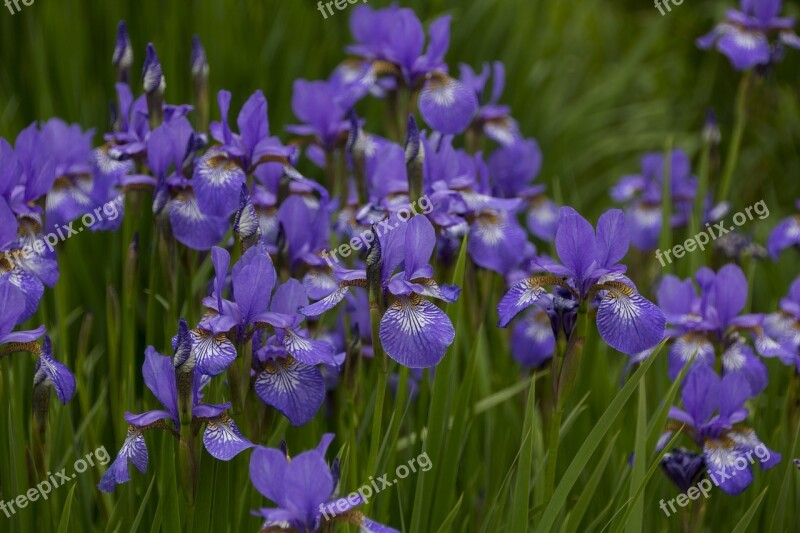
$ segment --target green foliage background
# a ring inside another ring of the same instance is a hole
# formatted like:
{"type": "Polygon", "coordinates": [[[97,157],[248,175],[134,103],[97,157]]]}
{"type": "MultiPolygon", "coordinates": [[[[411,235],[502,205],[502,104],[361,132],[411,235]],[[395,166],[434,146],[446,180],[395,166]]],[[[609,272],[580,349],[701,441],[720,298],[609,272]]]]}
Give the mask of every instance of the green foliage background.
{"type": "MultiPolygon", "coordinates": [[[[733,125],[733,108],[739,76],[721,55],[696,50],[693,39],[709,30],[729,5],[721,1],[684,2],[662,18],[650,2],[582,0],[403,0],[425,23],[446,12],[453,16],[449,63],[454,74],[458,64],[502,60],[508,72],[504,98],[526,134],[539,140],[545,159],[538,182],[592,220],[611,205],[607,190],[623,174],[638,172],[638,159],[645,151],[662,151],[668,142],[685,149],[695,162],[706,108],[714,107],[720,120],[724,155],[733,125]]],[[[39,0],[14,16],[0,8],[0,135],[11,140],[30,122],[57,116],[103,133],[108,127],[108,104],[114,97],[111,57],[118,20],[127,20],[135,51],[134,73],[140,72],[146,42],[154,42],[165,70],[169,103],[190,102],[189,54],[192,34],[200,34],[210,62],[212,94],[223,87],[234,92],[234,111],[257,88],[266,92],[273,133],[294,122],[290,106],[293,79],[326,77],[342,58],[349,38],[347,10],[325,21],[311,0],[222,0],[109,2],[96,0],[39,0]]],[[[419,453],[418,432],[427,425],[434,469],[377,497],[370,516],[410,531],[516,530],[510,520],[521,507],[535,524],[546,510],[539,491],[545,451],[541,417],[526,417],[526,379],[509,355],[506,332],[495,329],[493,312],[480,317],[483,328],[469,322],[476,309],[493,309],[503,281],[467,270],[466,299],[449,311],[457,326],[457,340],[431,392],[426,388],[404,416],[399,439],[413,442],[396,453],[382,454],[381,473],[419,453]],[[522,442],[531,442],[533,498],[517,497],[525,479],[518,467],[528,449],[522,442]],[[527,418],[533,439],[524,440],[527,418]]],[[[125,432],[122,410],[138,411],[154,402],[137,378],[128,378],[123,369],[140,369],[144,338],[136,338],[135,347],[120,345],[120,331],[131,315],[118,308],[127,246],[117,235],[85,234],[59,249],[62,282],[46,296],[39,318],[50,326],[61,359],[77,372],[79,393],[69,406],[51,406],[54,471],[103,444],[114,455],[125,432]],[[115,370],[108,358],[118,353],[122,364],[115,370]]],[[[681,529],[681,517],[665,518],[657,501],[676,497],[676,490],[657,470],[648,481],[640,509],[626,516],[626,501],[643,479],[627,465],[643,421],[652,423],[670,386],[663,356],[650,367],[637,398],[629,400],[601,440],[558,515],[561,530],[623,528],[672,531],[681,529]],[[564,521],[569,509],[586,499],[585,518],[564,521]]],[[[133,473],[133,481],[108,497],[93,488],[103,469],[95,469],[9,519],[0,515],[1,531],[169,531],[188,527],[185,505],[176,490],[171,441],[148,435],[151,463],[147,475],[133,473]]],[[[800,54],[789,50],[785,61],[756,85],[750,100],[750,117],[730,199],[734,212],[763,199],[770,208],[770,218],[746,226],[762,244],[772,226],[792,212],[800,193],[800,54]]],[[[769,360],[770,387],[750,406],[758,435],[785,458],[777,468],[761,474],[743,496],[729,497],[715,490],[705,512],[706,531],[731,531],[751,508],[750,530],[797,531],[797,470],[790,464],[798,443],[791,424],[796,377],[776,361],[769,360]]],[[[586,457],[580,447],[618,393],[624,358],[591,338],[559,447],[559,479],[575,457],[586,457]]],[[[25,475],[32,363],[21,358],[0,364],[3,375],[0,410],[0,498],[8,500],[34,484],[25,475]]],[[[256,531],[259,524],[248,511],[268,504],[246,483],[247,453],[228,464],[203,463],[201,505],[192,526],[197,531],[256,531]]],[[[327,422],[320,416],[306,428],[292,429],[278,421],[262,440],[275,446],[284,436],[294,454],[315,445],[324,429],[356,428],[358,445],[339,434],[330,453],[342,453],[345,489],[354,489],[377,472],[365,472],[366,441],[360,413],[351,420],[327,422]]],[[[747,263],[752,311],[772,311],[798,272],[796,254],[785,254],[779,263],[747,263]]],[[[631,254],[644,291],[659,273],[652,259],[631,254]]],[[[158,334],[163,352],[177,318],[191,309],[166,309],[158,334]]],[[[207,283],[209,261],[188,281],[197,288],[207,283]]],[[[379,130],[378,102],[368,102],[362,110],[379,130]]],[[[787,2],[788,15],[800,15],[798,3],[787,2]]],[[[677,274],[689,275],[686,261],[675,266],[677,274]]],[[[550,385],[546,377],[537,382],[538,395],[550,385]]],[[[647,448],[647,468],[656,458],[647,448]]]]}

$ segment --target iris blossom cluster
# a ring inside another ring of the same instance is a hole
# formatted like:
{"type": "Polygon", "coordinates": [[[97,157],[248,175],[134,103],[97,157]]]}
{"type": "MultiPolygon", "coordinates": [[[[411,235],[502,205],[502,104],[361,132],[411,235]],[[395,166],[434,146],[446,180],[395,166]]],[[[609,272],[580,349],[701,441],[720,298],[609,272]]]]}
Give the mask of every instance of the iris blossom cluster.
{"type": "MultiPolygon", "coordinates": [[[[647,251],[656,249],[662,228],[662,211],[664,187],[664,173],[667,165],[663,153],[648,153],[641,159],[641,173],[622,177],[610,193],[615,202],[626,204],[626,217],[630,224],[631,242],[637,249],[647,251]]],[[[670,186],[671,214],[670,224],[672,228],[684,227],[688,224],[698,200],[703,203],[705,216],[703,222],[718,220],[727,210],[727,205],[723,203],[711,208],[709,198],[698,199],[698,178],[691,174],[690,161],[686,154],[679,148],[671,152],[668,166],[670,171],[669,182],[670,186]]]]}
{"type": "Polygon", "coordinates": [[[568,339],[572,337],[579,308],[597,307],[596,322],[599,333],[607,344],[620,352],[632,355],[653,347],[661,341],[664,335],[665,315],[659,308],[639,294],[634,284],[624,275],[626,267],[618,263],[628,252],[630,237],[624,214],[619,210],[608,211],[598,219],[596,234],[591,224],[573,209],[561,208],[558,230],[555,241],[560,263],[542,256],[534,262],[541,273],[523,279],[514,284],[498,304],[499,326],[506,327],[517,314],[540,301],[548,292],[548,286],[553,288],[552,312],[562,319],[556,331],[562,330],[568,339]]]}
{"type": "Polygon", "coordinates": [[[765,316],[761,314],[742,314],[747,300],[747,281],[741,269],[737,265],[730,264],[723,267],[716,273],[703,266],[695,276],[699,294],[691,279],[682,280],[672,275],[665,276],[659,288],[657,301],[665,313],[669,324],[667,335],[671,342],[668,357],[668,374],[671,379],[676,379],[684,365],[715,367],[718,360],[723,376],[732,373],[745,375],[754,397],[766,387],[768,379],[766,367],[758,356],[788,358],[790,353],[765,331],[765,316]]]}

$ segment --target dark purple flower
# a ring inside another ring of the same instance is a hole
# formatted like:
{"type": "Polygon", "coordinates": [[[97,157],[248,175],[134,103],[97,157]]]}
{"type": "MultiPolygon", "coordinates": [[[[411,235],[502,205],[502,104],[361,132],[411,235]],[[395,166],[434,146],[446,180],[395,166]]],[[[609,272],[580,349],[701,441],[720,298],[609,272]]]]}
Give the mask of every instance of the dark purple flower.
{"type": "MultiPolygon", "coordinates": [[[[741,493],[753,480],[751,465],[757,460],[762,470],[773,468],[780,460],[782,455],[767,448],[752,429],[742,424],[749,412],[744,406],[745,401],[752,395],[749,383],[744,375],[737,373],[728,374],[721,379],[711,367],[700,365],[690,370],[683,385],[682,396],[684,410],[672,406],[668,417],[685,426],[684,429],[702,451],[704,462],[711,480],[725,492],[732,495],[741,493]]],[[[679,426],[673,426],[660,438],[660,443],[665,443],[679,426]]]]}
{"type": "Polygon", "coordinates": [[[583,305],[597,303],[597,327],[603,340],[618,351],[632,355],[654,346],[664,338],[665,316],[659,308],[641,296],[631,281],[623,275],[626,268],[618,263],[628,251],[629,239],[624,214],[618,210],[610,210],[599,218],[596,235],[590,223],[571,208],[563,207],[555,243],[561,264],[544,258],[537,259],[538,267],[553,275],[536,275],[517,282],[498,304],[499,326],[505,328],[518,313],[534,304],[547,293],[547,286],[562,287],[571,293],[574,299],[583,305]]]}
{"type": "Polygon", "coordinates": [[[769,64],[780,57],[783,45],[800,49],[800,38],[794,32],[795,19],[778,17],[782,6],[782,0],[740,0],[740,10],[728,10],[725,21],[719,24],[708,34],[696,40],[698,47],[707,50],[713,46],[730,60],[736,70],[746,70],[756,66],[769,64]],[[773,36],[778,38],[771,43],[773,36]]]}
{"type": "MultiPolygon", "coordinates": [[[[429,296],[453,303],[458,297],[460,289],[450,285],[440,285],[432,279],[433,267],[428,263],[434,248],[436,239],[433,227],[426,217],[419,215],[403,224],[395,215],[384,221],[388,226],[385,233],[378,231],[381,254],[381,287],[388,300],[388,308],[382,317],[379,334],[382,345],[388,355],[400,364],[413,368],[429,368],[439,363],[455,336],[454,328],[444,312],[422,296],[429,296]],[[403,271],[394,275],[395,270],[402,265],[403,271]]],[[[309,317],[316,317],[331,309],[344,299],[351,286],[367,287],[366,271],[360,270],[345,270],[340,268],[333,271],[340,285],[334,292],[314,304],[301,308],[300,312],[309,317]]]]}
{"type": "MultiPolygon", "coordinates": [[[[147,468],[148,458],[143,432],[149,429],[164,429],[175,433],[180,424],[178,405],[178,390],[176,378],[176,366],[172,357],[162,356],[151,346],[145,351],[145,360],[142,371],[145,384],[165,409],[136,414],[126,413],[125,418],[129,425],[128,435],[115,460],[108,469],[98,484],[100,491],[112,492],[116,485],[130,480],[128,461],[132,462],[143,474],[147,468]],[[171,421],[173,426],[166,425],[164,421],[171,421]]],[[[201,388],[208,382],[196,373],[193,380],[192,407],[191,417],[194,423],[206,424],[202,442],[209,454],[219,460],[228,461],[244,450],[254,446],[241,433],[235,423],[225,412],[231,404],[202,404],[201,388]]],[[[180,352],[188,350],[188,346],[177,346],[176,357],[180,352]]]]}
{"type": "Polygon", "coordinates": [[[326,433],[316,448],[299,454],[290,459],[285,450],[257,447],[251,456],[250,469],[250,480],[262,495],[275,503],[278,508],[262,508],[256,513],[264,519],[263,529],[276,527],[309,532],[323,531],[333,520],[360,526],[362,531],[378,533],[398,533],[394,529],[376,523],[354,509],[365,502],[359,496],[353,499],[354,503],[348,498],[333,499],[338,483],[338,462],[330,468],[324,457],[334,435],[326,433]]]}
{"type": "Polygon", "coordinates": [[[697,483],[702,476],[705,465],[702,456],[683,448],[676,448],[671,452],[665,453],[660,461],[660,465],[666,476],[677,486],[680,491],[685,492],[691,487],[697,483]]]}

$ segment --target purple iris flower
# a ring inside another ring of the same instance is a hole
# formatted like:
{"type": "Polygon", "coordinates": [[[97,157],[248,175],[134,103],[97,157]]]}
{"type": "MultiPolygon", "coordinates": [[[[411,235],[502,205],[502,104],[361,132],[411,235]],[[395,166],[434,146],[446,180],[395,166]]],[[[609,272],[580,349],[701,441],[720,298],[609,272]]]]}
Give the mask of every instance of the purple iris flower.
{"type": "MultiPolygon", "coordinates": [[[[665,162],[663,153],[653,152],[641,158],[641,174],[623,176],[611,191],[612,200],[626,205],[626,215],[631,231],[631,243],[640,250],[652,250],[656,248],[662,227],[663,182],[665,162]]],[[[681,149],[672,150],[670,158],[670,193],[672,205],[671,211],[672,215],[671,224],[673,228],[685,226],[690,219],[697,199],[697,178],[692,173],[689,159],[681,149]]],[[[704,222],[720,218],[728,207],[724,204],[720,204],[710,211],[707,204],[704,222]]]]}
{"type": "Polygon", "coordinates": [[[324,457],[335,435],[326,433],[316,448],[299,454],[290,459],[285,451],[271,448],[257,447],[253,452],[250,463],[250,480],[261,494],[276,504],[278,508],[262,508],[254,513],[265,519],[263,529],[278,528],[309,532],[324,531],[334,520],[360,526],[362,531],[377,533],[398,533],[394,529],[374,522],[355,509],[363,503],[362,498],[334,498],[339,480],[337,460],[331,468],[324,457]]]}
{"type": "Polygon", "coordinates": [[[794,32],[795,19],[778,17],[782,6],[782,0],[740,0],[740,11],[731,9],[727,12],[725,21],[719,24],[708,34],[698,39],[697,44],[701,49],[708,50],[713,46],[730,60],[734,68],[741,71],[776,61],[782,54],[783,45],[798,49],[800,45],[800,38],[794,32]],[[770,42],[774,36],[778,37],[775,41],[770,42]]]}
{"type": "MultiPolygon", "coordinates": [[[[155,214],[167,213],[174,236],[178,241],[192,249],[207,250],[220,241],[228,228],[228,219],[226,214],[218,215],[209,214],[201,208],[194,186],[197,182],[186,177],[191,174],[198,138],[194,133],[190,124],[184,116],[157,127],[148,137],[147,148],[148,165],[157,182],[153,207],[155,214]]],[[[240,191],[240,185],[237,189],[237,196],[240,191]]]]}
{"type": "MultiPolygon", "coordinates": [[[[116,485],[130,481],[128,465],[129,460],[142,474],[147,470],[148,454],[143,434],[148,429],[165,429],[177,436],[177,430],[180,426],[178,403],[178,393],[175,365],[178,361],[178,354],[189,351],[192,341],[185,327],[177,340],[176,358],[161,355],[151,346],[147,348],[142,372],[145,384],[165,409],[136,414],[126,413],[125,418],[129,425],[127,436],[117,456],[98,484],[100,491],[112,492],[116,485]]],[[[192,424],[205,424],[203,443],[209,454],[219,460],[228,461],[243,451],[253,446],[241,433],[235,423],[225,412],[231,404],[203,404],[201,390],[209,380],[196,372],[193,382],[192,405],[192,424]]]]}
{"type": "Polygon", "coordinates": [[[505,328],[518,313],[535,304],[546,294],[548,286],[565,288],[580,305],[597,304],[597,328],[604,341],[618,351],[632,355],[654,346],[664,338],[665,316],[659,308],[639,294],[631,281],[623,275],[627,267],[618,264],[628,251],[629,235],[624,214],[619,210],[611,210],[603,214],[598,221],[596,234],[590,223],[572,208],[565,207],[560,210],[560,219],[555,244],[561,263],[541,257],[537,260],[538,266],[551,275],[535,275],[517,282],[501,300],[498,306],[499,326],[505,328]]]}
{"type": "MultiPolygon", "coordinates": [[[[76,381],[74,376],[68,368],[54,358],[50,339],[45,333],[45,327],[41,326],[33,330],[19,331],[13,331],[14,327],[22,323],[26,310],[26,295],[7,278],[0,278],[0,300],[3,304],[0,314],[0,358],[18,352],[31,352],[37,357],[35,366],[34,379],[34,398],[38,396],[39,391],[43,389],[52,388],[61,402],[65,404],[73,397],[76,389],[76,381]],[[45,335],[41,345],[33,342],[45,335]]],[[[49,390],[43,398],[49,401],[49,390]]]]}
{"type": "MultiPolygon", "coordinates": [[[[303,330],[276,328],[275,334],[269,337],[261,344],[261,333],[254,338],[254,352],[253,364],[255,376],[255,390],[260,399],[280,412],[289,419],[292,425],[299,426],[306,424],[315,416],[325,399],[326,385],[319,363],[336,369],[341,362],[334,354],[334,347],[328,341],[308,339],[303,330]]],[[[277,288],[270,311],[289,318],[297,324],[305,318],[296,311],[309,304],[303,284],[296,280],[290,279],[277,288]]]]}
{"type": "MultiPolygon", "coordinates": [[[[768,252],[774,260],[778,259],[783,250],[793,247],[800,250],[800,214],[796,214],[781,221],[771,232],[767,245],[768,252]]],[[[796,210],[800,211],[800,201],[796,201],[796,210]]]]}
{"type": "Polygon", "coordinates": [[[521,198],[499,198],[492,196],[489,181],[489,170],[480,153],[473,156],[452,147],[452,137],[435,135],[423,140],[425,155],[423,175],[430,202],[435,208],[430,214],[431,220],[443,229],[443,238],[460,241],[468,232],[468,250],[473,261],[479,266],[505,275],[519,267],[525,255],[524,251],[533,246],[528,242],[526,233],[517,221],[516,213],[524,206],[521,198]]]}
{"type": "Polygon", "coordinates": [[[498,104],[505,86],[505,68],[501,62],[497,61],[490,66],[485,62],[479,75],[469,65],[463,64],[459,65],[462,83],[475,92],[477,98],[481,105],[477,111],[474,121],[475,127],[482,131],[487,137],[502,145],[512,145],[521,139],[518,123],[511,117],[509,107],[498,104]],[[492,78],[492,90],[491,95],[487,94],[486,88],[491,72],[492,78]]]}
{"type": "Polygon", "coordinates": [[[517,321],[512,330],[511,345],[513,358],[524,367],[536,369],[543,367],[551,358],[554,352],[556,341],[552,326],[551,320],[546,308],[542,308],[546,303],[541,302],[533,310],[526,312],[521,320],[517,321]]]}
{"type": "Polygon", "coordinates": [[[325,150],[329,151],[346,141],[350,125],[347,119],[347,113],[354,105],[357,97],[341,78],[334,76],[328,81],[309,81],[301,79],[295,81],[293,86],[292,111],[304,124],[287,126],[286,130],[295,135],[310,138],[325,150]]]}
{"type": "Polygon", "coordinates": [[[552,242],[555,237],[559,216],[559,207],[545,195],[546,186],[530,184],[540,172],[542,161],[542,154],[538,144],[534,139],[518,140],[502,146],[492,153],[487,162],[492,191],[495,196],[506,198],[523,198],[527,203],[526,224],[532,234],[541,239],[552,242]]]}
{"type": "Polygon", "coordinates": [[[732,373],[720,378],[712,368],[702,365],[690,370],[682,389],[683,410],[672,406],[668,416],[679,424],[670,424],[660,440],[660,445],[668,441],[681,424],[685,425],[683,431],[689,433],[696,444],[702,451],[705,467],[713,483],[729,495],[740,494],[753,481],[752,466],[757,460],[762,470],[772,468],[782,459],[779,453],[768,449],[751,428],[741,423],[748,417],[748,410],[743,406],[752,393],[748,381],[742,374],[732,373]]]}
{"type": "Polygon", "coordinates": [[[478,102],[474,91],[463,83],[449,76],[444,58],[449,46],[450,34],[450,16],[441,17],[432,22],[429,28],[428,48],[423,54],[426,36],[421,23],[412,9],[394,6],[374,11],[370,6],[360,5],[354,11],[350,21],[351,32],[357,43],[347,48],[349,52],[362,58],[372,66],[364,77],[373,84],[391,90],[400,85],[419,91],[419,107],[421,115],[432,128],[444,134],[456,134],[465,130],[471,122],[478,108],[478,102]],[[388,82],[383,76],[388,74],[388,82]]]}
{"type": "Polygon", "coordinates": [[[792,284],[786,297],[781,300],[779,312],[769,314],[765,316],[763,326],[766,334],[777,342],[782,349],[777,355],[785,365],[793,365],[800,372],[800,276],[792,284]]]}
{"type": "MultiPolygon", "coordinates": [[[[382,345],[389,357],[403,365],[412,368],[429,368],[439,363],[454,340],[455,332],[447,314],[422,296],[434,297],[449,302],[456,301],[461,289],[451,285],[440,285],[432,279],[433,267],[428,263],[436,242],[435,230],[425,216],[418,215],[403,224],[395,215],[383,222],[386,233],[377,230],[381,256],[381,287],[387,300],[388,308],[381,320],[379,334],[382,345]],[[403,271],[393,274],[402,265],[403,271]]],[[[344,299],[352,286],[367,287],[367,278],[365,270],[347,270],[339,268],[333,271],[340,286],[329,295],[314,304],[301,308],[299,312],[310,317],[316,317],[331,309],[344,299]]]]}
{"type": "MultiPolygon", "coordinates": [[[[124,83],[116,83],[119,110],[114,125],[114,131],[105,134],[104,138],[107,143],[104,149],[112,160],[122,161],[135,158],[142,160],[146,160],[147,142],[151,131],[149,121],[149,116],[146,93],[135,99],[128,84],[124,83]]],[[[163,123],[168,123],[185,117],[192,108],[191,104],[171,105],[163,104],[163,123]]],[[[136,177],[132,177],[133,183],[138,184],[136,177]]],[[[141,181],[141,176],[137,179],[141,181]]]]}
{"type": "Polygon", "coordinates": [[[664,454],[661,460],[660,465],[665,474],[682,492],[686,492],[699,481],[702,476],[705,463],[702,456],[683,448],[679,448],[664,454]]]}
{"type": "Polygon", "coordinates": [[[705,267],[698,271],[695,278],[700,289],[698,293],[691,279],[681,280],[671,275],[666,276],[659,287],[657,301],[665,313],[670,326],[667,331],[667,337],[672,340],[668,355],[668,371],[671,379],[676,379],[684,365],[694,357],[692,365],[714,367],[717,355],[720,354],[723,377],[728,374],[742,374],[748,379],[753,395],[757,395],[766,387],[768,380],[766,367],[756,354],[768,357],[788,355],[780,345],[766,334],[763,328],[764,316],[759,314],[741,314],[745,306],[748,292],[746,277],[737,265],[727,264],[716,273],[705,267]]]}
{"type": "MultiPolygon", "coordinates": [[[[258,331],[268,326],[273,327],[286,352],[294,358],[308,365],[314,365],[322,363],[335,364],[330,345],[307,338],[299,327],[304,319],[297,308],[308,301],[303,299],[295,306],[290,302],[298,302],[296,295],[287,293],[286,284],[276,292],[276,298],[270,307],[271,297],[277,278],[273,264],[264,246],[259,244],[248,249],[230,271],[233,301],[223,298],[226,288],[226,279],[230,257],[226,250],[214,246],[211,253],[215,271],[212,296],[204,299],[203,303],[208,312],[198,326],[199,334],[205,339],[215,338],[220,340],[214,349],[197,355],[198,367],[204,374],[215,375],[222,372],[235,358],[235,351],[220,337],[230,333],[240,344],[249,340],[258,331]],[[278,300],[278,294],[287,301],[278,300]]],[[[296,290],[294,282],[291,287],[296,290]]]]}

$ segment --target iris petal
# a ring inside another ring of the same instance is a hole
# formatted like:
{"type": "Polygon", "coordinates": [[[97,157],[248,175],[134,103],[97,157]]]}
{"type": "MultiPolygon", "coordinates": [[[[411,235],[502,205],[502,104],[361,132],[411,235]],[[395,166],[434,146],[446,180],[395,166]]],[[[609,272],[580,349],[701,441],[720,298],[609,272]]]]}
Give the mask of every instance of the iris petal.
{"type": "Polygon", "coordinates": [[[306,424],[313,418],[319,409],[325,397],[325,384],[321,374],[316,367],[302,363],[291,357],[275,359],[267,362],[264,369],[257,377],[255,383],[255,390],[260,399],[280,412],[289,419],[292,425],[299,426],[306,424]]]}
{"type": "Polygon", "coordinates": [[[664,314],[658,307],[625,284],[614,282],[609,282],[604,285],[612,288],[606,294],[599,306],[597,314],[597,324],[598,330],[603,340],[616,350],[629,355],[633,355],[656,345],[663,339],[666,322],[664,314]]]}
{"type": "Polygon", "coordinates": [[[203,437],[203,443],[208,453],[217,459],[224,461],[228,461],[244,450],[254,445],[242,435],[235,423],[229,416],[223,414],[213,419],[208,420],[203,437]]]}
{"type": "Polygon", "coordinates": [[[429,368],[439,363],[454,340],[455,332],[450,320],[445,313],[433,304],[417,295],[413,294],[407,297],[403,296],[398,297],[385,313],[381,321],[379,333],[380,339],[387,354],[398,363],[411,368],[429,368]]]}

